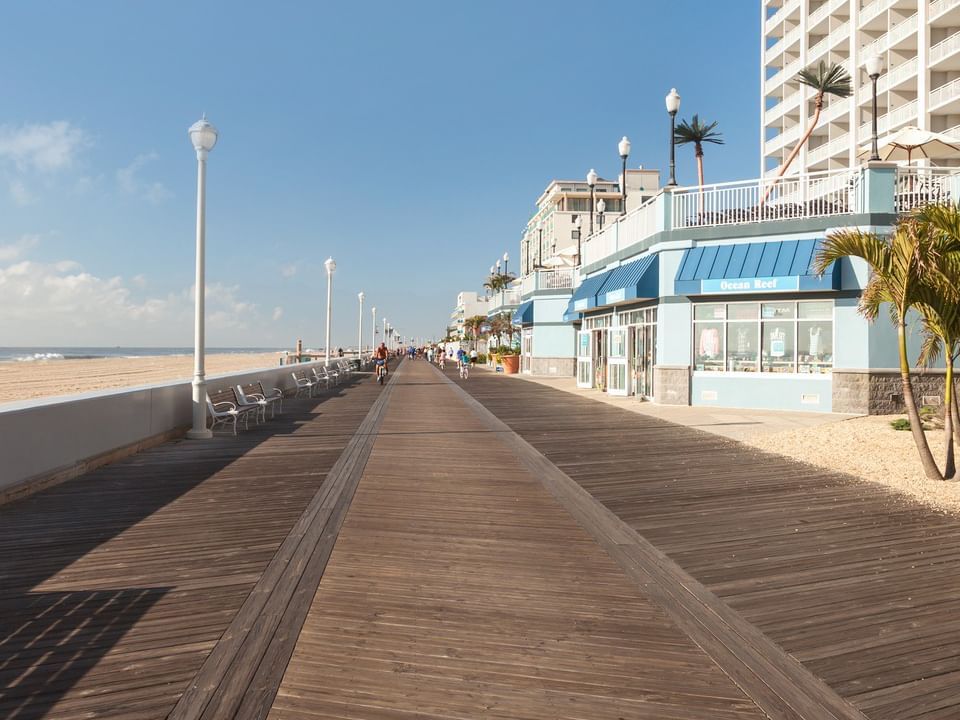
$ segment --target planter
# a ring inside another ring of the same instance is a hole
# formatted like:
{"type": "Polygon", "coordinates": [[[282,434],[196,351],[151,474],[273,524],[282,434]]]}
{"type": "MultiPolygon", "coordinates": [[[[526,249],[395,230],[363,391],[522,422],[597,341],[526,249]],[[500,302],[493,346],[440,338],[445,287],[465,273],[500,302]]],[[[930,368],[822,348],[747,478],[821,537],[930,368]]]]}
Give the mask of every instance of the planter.
{"type": "Polygon", "coordinates": [[[510,374],[515,374],[519,372],[520,356],[518,355],[503,355],[500,359],[505,373],[510,374]]]}

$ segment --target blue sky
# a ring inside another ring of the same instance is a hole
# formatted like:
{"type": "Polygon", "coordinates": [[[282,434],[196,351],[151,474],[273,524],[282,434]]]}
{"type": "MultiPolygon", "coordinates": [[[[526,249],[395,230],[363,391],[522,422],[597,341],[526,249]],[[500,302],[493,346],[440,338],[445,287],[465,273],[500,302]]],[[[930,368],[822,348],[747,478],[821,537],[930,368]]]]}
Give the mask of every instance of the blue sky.
{"type": "MultiPolygon", "coordinates": [[[[208,344],[212,346],[291,346],[299,336],[309,346],[322,344],[326,287],[322,264],[327,255],[335,257],[333,342],[342,346],[356,343],[358,291],[366,291],[366,328],[371,304],[405,335],[439,335],[459,290],[480,290],[490,264],[505,251],[518,258],[519,236],[537,197],[552,177],[582,177],[591,166],[607,178],[618,174],[617,140],[626,133],[633,143],[630,166],[659,167],[666,177],[669,125],[662,98],[674,86],[683,98],[679,116],[717,119],[728,144],[706,149],[707,182],[755,177],[758,169],[759,3],[747,0],[583,3],[486,2],[242,3],[37,2],[5,6],[0,36],[0,319],[0,345],[191,345],[196,164],[186,130],[204,111],[221,132],[209,162],[207,224],[208,344]]],[[[696,181],[692,148],[678,149],[678,180],[696,181]]]]}

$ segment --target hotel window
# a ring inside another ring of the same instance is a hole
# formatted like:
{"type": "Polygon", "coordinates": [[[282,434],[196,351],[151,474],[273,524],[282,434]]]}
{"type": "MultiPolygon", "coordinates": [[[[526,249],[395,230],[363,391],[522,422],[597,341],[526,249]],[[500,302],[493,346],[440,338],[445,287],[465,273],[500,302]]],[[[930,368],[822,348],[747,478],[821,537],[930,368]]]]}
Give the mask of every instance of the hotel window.
{"type": "Polygon", "coordinates": [[[695,371],[826,374],[831,372],[833,360],[833,300],[816,300],[812,301],[798,301],[719,303],[699,303],[694,305],[693,359],[695,371]]]}

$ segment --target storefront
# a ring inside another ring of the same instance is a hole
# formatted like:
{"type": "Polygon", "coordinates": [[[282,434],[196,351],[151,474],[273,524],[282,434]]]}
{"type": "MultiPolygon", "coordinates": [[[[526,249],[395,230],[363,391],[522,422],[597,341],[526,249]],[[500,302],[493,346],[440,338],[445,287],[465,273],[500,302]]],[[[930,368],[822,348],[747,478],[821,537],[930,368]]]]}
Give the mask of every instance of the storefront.
{"type": "Polygon", "coordinates": [[[690,400],[692,405],[723,405],[830,410],[836,337],[835,304],[840,285],[839,267],[831,266],[821,277],[810,269],[817,250],[817,239],[806,239],[692,247],[684,251],[675,280],[675,292],[691,300],[690,362],[691,371],[690,400]]]}

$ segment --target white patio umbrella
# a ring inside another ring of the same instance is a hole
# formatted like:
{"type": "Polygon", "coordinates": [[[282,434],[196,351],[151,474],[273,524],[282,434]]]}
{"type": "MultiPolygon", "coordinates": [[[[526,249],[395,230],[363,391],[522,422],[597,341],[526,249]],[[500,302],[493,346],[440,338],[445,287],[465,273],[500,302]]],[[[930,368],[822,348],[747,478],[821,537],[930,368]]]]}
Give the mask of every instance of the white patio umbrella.
{"type": "MultiPolygon", "coordinates": [[[[960,158],[960,140],[947,135],[917,128],[913,126],[907,126],[878,139],[878,147],[880,158],[885,161],[903,161],[912,162],[914,153],[920,158],[943,160],[945,159],[960,158]]],[[[866,144],[859,154],[860,158],[870,157],[872,145],[866,144]]]]}

